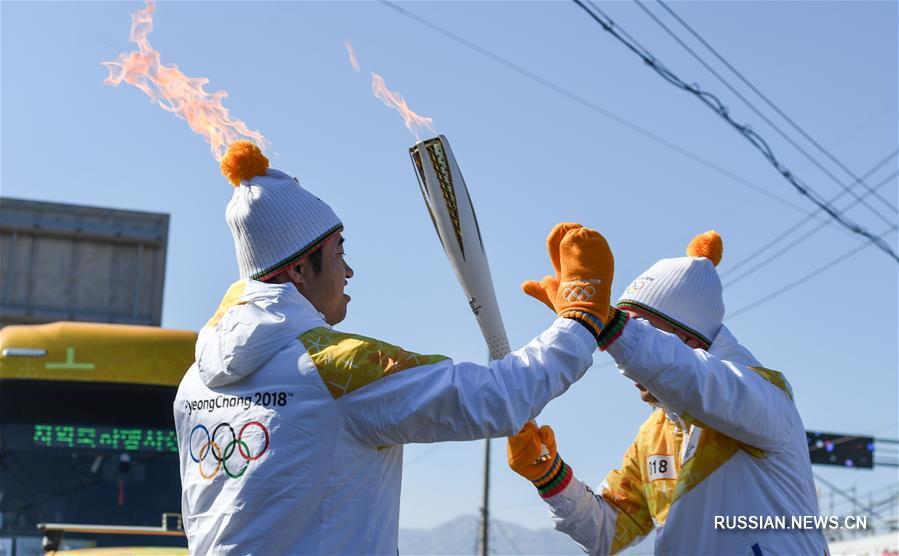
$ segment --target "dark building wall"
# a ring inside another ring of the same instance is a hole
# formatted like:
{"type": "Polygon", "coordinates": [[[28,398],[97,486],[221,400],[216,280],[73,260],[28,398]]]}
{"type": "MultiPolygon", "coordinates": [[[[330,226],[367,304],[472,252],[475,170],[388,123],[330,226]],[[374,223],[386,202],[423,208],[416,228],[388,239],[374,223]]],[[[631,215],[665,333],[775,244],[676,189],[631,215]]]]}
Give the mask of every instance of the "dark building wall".
{"type": "Polygon", "coordinates": [[[169,215],[163,214],[33,201],[0,197],[0,325],[41,323],[65,320],[160,325],[165,270],[169,215]]]}

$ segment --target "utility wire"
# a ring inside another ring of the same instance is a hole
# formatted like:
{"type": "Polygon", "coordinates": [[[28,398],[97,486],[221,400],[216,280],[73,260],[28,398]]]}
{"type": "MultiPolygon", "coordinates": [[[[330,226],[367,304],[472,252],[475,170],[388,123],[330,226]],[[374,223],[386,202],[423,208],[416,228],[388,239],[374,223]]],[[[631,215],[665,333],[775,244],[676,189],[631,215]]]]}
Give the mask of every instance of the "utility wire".
{"type": "Polygon", "coordinates": [[[418,462],[419,460],[423,459],[439,448],[445,444],[440,443],[436,443],[419,454],[404,463],[404,468],[407,468],[418,462]]]}
{"type": "MultiPolygon", "coordinates": [[[[854,180],[867,188],[866,184],[829,151],[820,144],[745,77],[719,53],[697,32],[676,13],[662,0],[657,0],[660,5],[698,40],[720,61],[729,69],[746,85],[754,92],[770,107],[785,120],[806,139],[854,180]]],[[[872,191],[868,188],[869,192],[895,213],[898,209],[886,199],[872,191]]],[[[834,176],[833,180],[838,181],[834,176]]]]}
{"type": "Polygon", "coordinates": [[[817,215],[816,211],[809,213],[806,209],[755,184],[709,161],[646,129],[615,114],[570,90],[564,88],[543,77],[472,42],[411,12],[388,0],[379,0],[381,4],[426,27],[470,49],[579,104],[612,120],[629,129],[654,141],[775,201],[802,213],[817,215]]]}
{"type": "MultiPolygon", "coordinates": [[[[894,493],[893,495],[873,501],[873,500],[861,507],[856,506],[845,500],[841,500],[834,503],[834,507],[833,514],[838,514],[847,515],[851,513],[857,515],[868,515],[871,523],[886,523],[890,521],[892,516],[888,515],[884,517],[872,515],[872,510],[875,511],[881,510],[888,511],[896,504],[897,497],[894,493]]],[[[873,495],[868,494],[869,498],[873,495]]]]}
{"type": "MultiPolygon", "coordinates": [[[[823,222],[810,230],[778,251],[774,253],[743,273],[725,283],[726,288],[741,281],[745,278],[753,274],[771,262],[797,247],[806,240],[826,226],[828,222],[823,222]]],[[[874,186],[874,191],[893,181],[899,175],[899,171],[894,170],[890,175],[874,186]]],[[[841,209],[845,211],[858,204],[856,200],[841,209]]],[[[801,220],[798,225],[790,229],[791,231],[808,221],[808,218],[801,220]]]]}
{"type": "MultiPolygon", "coordinates": [[[[90,487],[117,476],[125,475],[128,472],[122,472],[117,469],[104,475],[98,475],[94,477],[85,478],[84,475],[79,476],[77,482],[63,489],[52,492],[40,498],[34,498],[30,503],[11,508],[8,511],[14,514],[20,512],[36,507],[40,508],[44,504],[61,497],[83,489],[90,487]]],[[[146,457],[132,460],[132,463],[148,463],[173,454],[160,452],[146,457]]]]}
{"type": "MultiPolygon", "coordinates": [[[[791,283],[737,310],[727,315],[726,318],[732,319],[788,291],[831,268],[842,262],[846,261],[871,245],[868,241],[844,253],[832,260],[791,283]]],[[[880,235],[883,236],[889,234],[891,230],[887,230],[880,235]]]]}
{"type": "MultiPolygon", "coordinates": [[[[846,192],[850,193],[883,222],[890,226],[896,227],[894,219],[883,215],[841,181],[815,158],[799,145],[778,126],[773,122],[752,103],[747,99],[682,40],[663,22],[642,3],[638,0],[633,0],[638,6],[706,69],[711,73],[757,115],[777,132],[783,138],[830,178],[846,192]]],[[[860,178],[856,178],[856,183],[860,183],[871,192],[870,188],[860,178]]],[[[883,200],[895,215],[896,209],[884,199],[883,200]]]]}
{"type": "Polygon", "coordinates": [[[883,519],[883,517],[879,512],[875,512],[872,508],[858,501],[857,498],[840,489],[816,473],[813,473],[815,479],[829,487],[833,491],[839,494],[856,505],[864,510],[867,510],[876,517],[883,519]]]}
{"type": "MultiPolygon", "coordinates": [[[[878,501],[873,501],[866,506],[876,508],[886,505],[889,502],[895,501],[899,495],[899,491],[894,491],[886,495],[878,501]]],[[[854,509],[858,507],[852,500],[842,499],[833,503],[833,506],[843,512],[843,507],[847,505],[853,505],[854,509]]],[[[883,493],[884,488],[879,488],[860,494],[855,498],[859,499],[865,497],[872,498],[883,493]]]]}
{"type": "MultiPolygon", "coordinates": [[[[807,212],[792,203],[759,187],[728,171],[612,113],[584,98],[547,80],[528,70],[489,51],[484,48],[413,13],[406,10],[387,0],[379,0],[382,4],[407,17],[500,64],[584,106],[589,109],[599,113],[691,159],[767,196],[773,200],[802,212],[807,212]]],[[[733,313],[732,317],[749,310],[767,299],[757,301],[754,305],[741,308],[738,313],[733,313]]],[[[778,295],[799,284],[794,283],[781,292],[775,292],[774,296],[778,295]]],[[[858,233],[854,229],[849,228],[854,233],[858,233]]],[[[807,214],[816,215],[815,211],[807,214]]],[[[837,219],[840,224],[845,225],[837,219]]]]}
{"type": "Polygon", "coordinates": [[[852,126],[850,130],[837,139],[833,140],[832,146],[840,145],[862,132],[875,122],[883,120],[890,122],[895,121],[895,118],[885,117],[886,114],[896,112],[899,103],[894,101],[889,104],[882,107],[869,115],[861,122],[852,126]]]}
{"type": "Polygon", "coordinates": [[[509,544],[515,552],[515,554],[524,554],[521,550],[510,537],[506,532],[504,528],[500,525],[498,521],[494,520],[492,523],[495,529],[499,531],[509,544]]]}
{"type": "MultiPolygon", "coordinates": [[[[804,218],[789,228],[780,233],[767,243],[737,263],[729,266],[727,270],[721,273],[722,278],[726,277],[764,253],[768,253],[771,247],[787,237],[811,219],[811,215],[804,218]]],[[[899,154],[899,150],[894,150],[864,174],[865,179],[870,176],[885,165],[899,154]]],[[[832,203],[837,201],[845,194],[842,192],[828,200],[832,203]]]]}
{"type": "Polygon", "coordinates": [[[594,2],[589,9],[582,0],[571,0],[581,8],[598,24],[626,47],[638,56],[664,79],[673,85],[694,95],[729,124],[758,150],[787,181],[800,193],[842,225],[854,233],[862,236],[899,263],[899,256],[885,240],[856,224],[821,198],[820,194],[804,183],[778,160],[765,140],[748,126],[737,122],[731,117],[726,106],[713,94],[703,91],[695,84],[688,84],[667,68],[651,53],[632,38],[628,39],[622,35],[627,33],[615,24],[594,2]]]}

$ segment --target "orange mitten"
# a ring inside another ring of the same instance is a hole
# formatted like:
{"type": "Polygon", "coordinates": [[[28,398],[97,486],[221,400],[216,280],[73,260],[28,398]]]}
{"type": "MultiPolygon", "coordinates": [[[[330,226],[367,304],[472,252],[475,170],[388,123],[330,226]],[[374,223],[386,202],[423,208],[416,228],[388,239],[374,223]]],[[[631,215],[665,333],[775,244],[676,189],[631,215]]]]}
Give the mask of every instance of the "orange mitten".
{"type": "Polygon", "coordinates": [[[539,428],[530,420],[519,433],[508,438],[507,450],[509,467],[517,473],[531,481],[538,489],[542,497],[546,498],[556,494],[565,488],[572,479],[571,469],[564,463],[558,454],[553,430],[548,424],[539,428]],[[545,461],[537,461],[540,457],[543,444],[547,448],[550,457],[545,461]]]}
{"type": "Polygon", "coordinates": [[[555,313],[556,309],[554,305],[554,298],[559,286],[559,280],[558,275],[553,276],[547,275],[539,282],[531,280],[524,282],[521,287],[524,293],[540,301],[546,305],[555,313]]]}
{"type": "Polygon", "coordinates": [[[552,311],[557,313],[554,303],[555,294],[559,287],[560,259],[560,244],[566,233],[573,229],[581,228],[581,224],[573,223],[559,223],[552,229],[547,238],[546,243],[551,263],[555,272],[555,275],[547,275],[539,282],[531,280],[524,282],[521,287],[523,292],[547,305],[552,311]]]}
{"type": "Polygon", "coordinates": [[[546,244],[551,263],[557,276],[561,273],[561,257],[560,250],[562,241],[569,231],[584,227],[580,224],[564,222],[556,225],[551,231],[547,238],[546,244]]]}
{"type": "Polygon", "coordinates": [[[597,338],[610,318],[610,291],[614,270],[614,261],[612,253],[606,241],[601,234],[591,229],[580,227],[568,231],[559,244],[560,278],[559,286],[555,293],[553,304],[559,316],[576,319],[591,328],[597,338]]]}
{"type": "Polygon", "coordinates": [[[590,330],[596,338],[600,349],[606,349],[620,334],[627,321],[627,315],[609,306],[611,284],[614,272],[614,259],[606,240],[598,232],[574,223],[560,223],[553,228],[547,239],[547,249],[556,274],[546,276],[540,281],[527,281],[522,284],[522,290],[527,294],[544,303],[560,316],[576,320],[590,330]]]}

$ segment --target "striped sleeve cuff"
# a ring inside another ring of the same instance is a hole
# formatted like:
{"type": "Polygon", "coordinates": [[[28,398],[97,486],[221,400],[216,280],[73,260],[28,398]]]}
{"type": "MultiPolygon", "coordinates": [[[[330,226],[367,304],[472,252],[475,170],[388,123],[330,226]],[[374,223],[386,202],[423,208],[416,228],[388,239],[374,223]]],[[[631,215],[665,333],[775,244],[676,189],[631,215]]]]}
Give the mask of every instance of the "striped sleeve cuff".
{"type": "Polygon", "coordinates": [[[584,311],[576,310],[569,310],[564,312],[559,316],[579,323],[593,335],[596,340],[599,350],[604,351],[616,341],[620,336],[630,316],[624,311],[611,307],[609,308],[609,320],[605,325],[595,316],[584,311]]]}
{"type": "Polygon", "coordinates": [[[579,323],[591,333],[598,342],[599,337],[603,329],[604,325],[598,318],[591,314],[580,310],[573,309],[565,311],[558,316],[573,320],[579,323]]]}
{"type": "Polygon", "coordinates": [[[554,496],[563,490],[572,481],[573,474],[571,469],[557,453],[552,464],[547,472],[541,477],[536,480],[532,481],[542,498],[548,498],[554,496]]]}
{"type": "Polygon", "coordinates": [[[597,338],[597,343],[600,351],[604,351],[616,341],[621,335],[629,319],[628,313],[618,309],[610,308],[610,312],[611,318],[597,338]]]}

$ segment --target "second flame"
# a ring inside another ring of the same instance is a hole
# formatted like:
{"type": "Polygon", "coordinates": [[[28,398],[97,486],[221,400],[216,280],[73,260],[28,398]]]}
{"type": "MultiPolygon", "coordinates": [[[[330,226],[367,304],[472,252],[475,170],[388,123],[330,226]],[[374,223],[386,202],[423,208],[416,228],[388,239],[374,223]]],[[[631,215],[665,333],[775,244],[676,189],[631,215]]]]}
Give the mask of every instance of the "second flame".
{"type": "Polygon", "coordinates": [[[433,133],[434,131],[432,118],[419,115],[410,109],[404,98],[397,92],[392,91],[388,89],[382,77],[376,73],[372,73],[372,89],[374,96],[378,98],[386,105],[397,110],[403,119],[406,128],[410,130],[416,137],[416,141],[420,141],[420,132],[424,129],[428,129],[433,133]]]}

